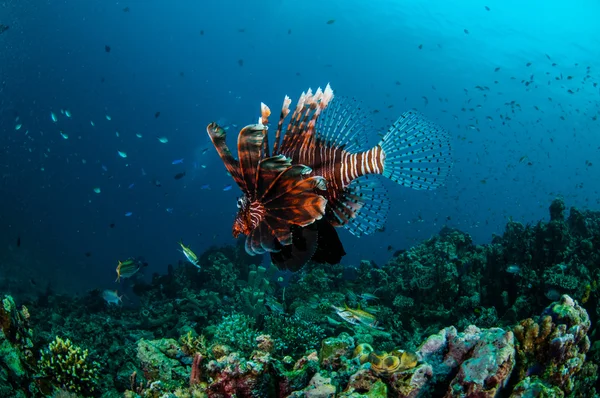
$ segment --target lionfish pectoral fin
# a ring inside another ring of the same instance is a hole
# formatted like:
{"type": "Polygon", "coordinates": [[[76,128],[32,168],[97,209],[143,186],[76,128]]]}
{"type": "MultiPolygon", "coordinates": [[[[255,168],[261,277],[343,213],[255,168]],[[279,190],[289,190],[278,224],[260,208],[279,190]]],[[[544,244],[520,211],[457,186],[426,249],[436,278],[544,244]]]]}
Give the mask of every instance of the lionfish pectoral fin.
{"type": "Polygon", "coordinates": [[[435,189],[443,184],[445,178],[450,172],[452,166],[450,136],[446,130],[414,111],[408,111],[403,114],[390,128],[378,145],[382,148],[385,156],[382,174],[397,183],[414,189],[423,190],[435,189]]]}
{"type": "Polygon", "coordinates": [[[375,232],[383,229],[389,212],[390,201],[387,195],[387,191],[376,176],[363,176],[353,181],[349,186],[345,188],[342,195],[331,202],[330,207],[331,212],[328,217],[332,214],[335,219],[334,225],[342,225],[356,236],[369,235],[375,232]]]}
{"type": "Polygon", "coordinates": [[[318,228],[314,224],[306,227],[292,226],[291,228],[292,240],[290,245],[282,246],[280,252],[271,252],[271,261],[281,270],[288,270],[294,272],[298,271],[303,266],[310,261],[318,246],[319,234],[318,228]]]}
{"type": "Polygon", "coordinates": [[[266,132],[266,128],[262,125],[250,125],[243,128],[238,135],[238,151],[240,172],[243,183],[242,189],[252,200],[256,198],[256,191],[258,176],[258,171],[259,163],[262,157],[262,147],[266,132]]]}
{"type": "Polygon", "coordinates": [[[224,164],[227,170],[231,175],[239,186],[242,187],[242,180],[238,161],[234,157],[226,144],[226,133],[224,129],[215,123],[214,122],[207,125],[207,132],[211,140],[224,164]]]}
{"type": "Polygon", "coordinates": [[[261,160],[258,167],[258,175],[256,192],[257,198],[262,199],[265,194],[275,181],[280,174],[288,169],[291,165],[291,159],[282,155],[278,155],[261,160]]]}
{"type": "Polygon", "coordinates": [[[279,246],[278,241],[266,223],[262,222],[247,236],[245,246],[246,252],[251,255],[262,254],[266,252],[275,252],[279,250],[279,246]]]}
{"type": "Polygon", "coordinates": [[[288,197],[293,196],[303,191],[307,191],[314,192],[315,189],[322,190],[326,190],[326,180],[320,176],[310,177],[307,176],[313,171],[310,167],[303,165],[294,165],[289,167],[279,174],[265,190],[260,199],[265,205],[282,197],[288,197]],[[310,181],[310,186],[302,185],[303,181],[310,181]]]}

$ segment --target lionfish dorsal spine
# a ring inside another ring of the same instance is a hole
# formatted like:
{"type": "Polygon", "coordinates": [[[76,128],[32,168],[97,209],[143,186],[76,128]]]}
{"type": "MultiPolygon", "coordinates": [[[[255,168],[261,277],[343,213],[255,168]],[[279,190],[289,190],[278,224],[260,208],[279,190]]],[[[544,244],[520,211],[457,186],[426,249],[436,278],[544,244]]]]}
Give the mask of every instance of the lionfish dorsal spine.
{"type": "Polygon", "coordinates": [[[291,99],[286,94],[283,104],[274,141],[273,151],[273,155],[279,155],[279,150],[280,140],[284,122],[290,112],[289,107],[291,103],[291,99]]]}
{"type": "Polygon", "coordinates": [[[262,126],[265,131],[264,138],[263,136],[263,141],[261,157],[262,158],[270,157],[270,150],[268,136],[267,132],[268,128],[267,128],[269,117],[271,114],[270,108],[265,104],[261,102],[261,116],[259,126],[262,126]]]}

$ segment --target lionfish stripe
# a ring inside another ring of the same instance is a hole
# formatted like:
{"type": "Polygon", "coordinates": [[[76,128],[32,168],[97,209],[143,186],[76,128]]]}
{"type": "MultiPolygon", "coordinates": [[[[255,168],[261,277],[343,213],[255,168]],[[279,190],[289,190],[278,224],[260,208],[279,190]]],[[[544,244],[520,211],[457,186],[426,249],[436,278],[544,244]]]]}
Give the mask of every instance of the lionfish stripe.
{"type": "Polygon", "coordinates": [[[449,133],[442,128],[414,111],[408,111],[403,114],[390,128],[379,144],[382,150],[384,159],[383,170],[383,175],[400,184],[415,189],[434,189],[442,185],[446,176],[450,173],[452,162],[450,155],[451,150],[449,133]]]}
{"type": "Polygon", "coordinates": [[[258,254],[262,254],[266,252],[276,252],[280,250],[276,243],[276,239],[268,225],[263,221],[254,229],[246,239],[245,247],[248,254],[254,255],[258,254]]]}
{"type": "Polygon", "coordinates": [[[223,162],[227,170],[240,188],[244,188],[245,186],[242,179],[238,161],[234,157],[226,144],[226,134],[225,130],[213,122],[207,126],[207,132],[211,140],[223,162]]]}
{"type": "Polygon", "coordinates": [[[291,99],[286,95],[284,101],[281,112],[276,133],[273,149],[273,155],[277,155],[279,152],[280,139],[283,127],[283,124],[290,111],[289,107],[291,103],[291,99]]]}
{"type": "Polygon", "coordinates": [[[261,158],[262,143],[266,133],[264,126],[260,125],[250,125],[243,128],[238,135],[238,152],[241,175],[244,184],[241,188],[252,202],[256,198],[256,192],[258,173],[258,165],[261,158]]]}
{"type": "Polygon", "coordinates": [[[291,166],[291,159],[282,155],[278,155],[261,160],[258,167],[258,177],[257,182],[256,195],[259,200],[262,200],[265,195],[273,185],[279,175],[291,166]]]}
{"type": "Polygon", "coordinates": [[[305,180],[307,175],[313,171],[309,167],[302,165],[294,165],[289,167],[278,175],[271,184],[265,191],[260,200],[266,205],[270,202],[282,196],[296,194],[295,190],[300,183],[305,180]]]}

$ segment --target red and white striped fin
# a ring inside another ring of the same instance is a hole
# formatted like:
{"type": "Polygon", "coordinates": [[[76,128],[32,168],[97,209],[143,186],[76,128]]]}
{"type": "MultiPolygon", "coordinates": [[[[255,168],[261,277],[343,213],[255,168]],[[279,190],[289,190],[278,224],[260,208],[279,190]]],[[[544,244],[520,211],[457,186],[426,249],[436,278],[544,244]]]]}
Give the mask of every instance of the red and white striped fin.
{"type": "Polygon", "coordinates": [[[420,190],[427,190],[434,189],[442,185],[452,166],[450,137],[447,131],[415,111],[408,111],[403,114],[390,128],[379,144],[385,155],[383,175],[401,185],[420,190]]]}
{"type": "Polygon", "coordinates": [[[263,159],[259,162],[258,171],[256,193],[257,199],[262,201],[265,195],[275,182],[278,176],[292,165],[291,159],[281,155],[270,157],[263,159]]]}
{"type": "MultiPolygon", "coordinates": [[[[245,245],[246,252],[252,255],[262,254],[266,252],[270,252],[279,251],[281,246],[277,242],[277,240],[274,235],[268,224],[262,221],[246,238],[245,245]]],[[[291,240],[291,233],[288,238],[280,234],[279,238],[286,240],[291,240]]]]}
{"type": "Polygon", "coordinates": [[[278,155],[279,151],[280,139],[283,128],[284,122],[290,112],[289,107],[291,103],[291,99],[286,95],[284,100],[276,133],[273,150],[273,155],[278,155]]]}
{"type": "Polygon", "coordinates": [[[238,151],[240,170],[243,186],[239,186],[248,197],[250,201],[254,201],[256,197],[256,192],[258,173],[258,166],[262,156],[262,144],[267,131],[262,124],[245,126],[240,132],[238,136],[238,151]]]}
{"type": "Polygon", "coordinates": [[[320,87],[314,94],[311,89],[302,93],[293,113],[282,142],[281,149],[277,152],[292,157],[292,155],[314,145],[315,137],[315,127],[318,119],[321,114],[327,107],[333,98],[334,95],[329,83],[323,91],[320,87]]]}
{"type": "Polygon", "coordinates": [[[226,144],[226,131],[214,122],[207,125],[207,132],[226,168],[229,173],[237,183],[239,187],[243,189],[245,186],[242,177],[238,160],[234,157],[226,144]]]}

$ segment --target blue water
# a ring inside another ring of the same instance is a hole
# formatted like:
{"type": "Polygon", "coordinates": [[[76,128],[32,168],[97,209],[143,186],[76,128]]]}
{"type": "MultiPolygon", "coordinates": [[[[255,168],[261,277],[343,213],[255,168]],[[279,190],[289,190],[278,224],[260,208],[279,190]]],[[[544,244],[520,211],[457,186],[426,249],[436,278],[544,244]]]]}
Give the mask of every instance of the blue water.
{"type": "Polygon", "coordinates": [[[182,260],[177,243],[180,238],[198,253],[214,244],[232,243],[231,230],[239,190],[222,191],[232,181],[207,139],[205,128],[213,120],[228,124],[232,145],[238,128],[256,122],[261,100],[277,110],[286,94],[296,100],[301,91],[330,83],[337,94],[359,98],[372,113],[372,142],[405,109],[416,108],[451,132],[455,165],[445,187],[433,192],[417,192],[387,183],[393,203],[385,232],[361,239],[340,233],[348,253],[343,262],[351,266],[366,258],[383,264],[394,250],[408,247],[436,233],[445,224],[470,233],[476,243],[488,242],[493,233],[501,233],[508,218],[528,223],[547,218],[550,200],[563,195],[568,206],[598,208],[600,125],[594,118],[600,114],[600,28],[595,17],[600,11],[598,2],[514,1],[290,1],[286,0],[244,1],[33,1],[13,0],[0,3],[0,23],[11,27],[0,35],[0,278],[6,285],[41,290],[49,282],[57,289],[78,291],[91,288],[114,288],[116,260],[142,255],[150,264],[145,274],[166,272],[167,264],[182,260]],[[173,175],[186,171],[186,176],[176,181],[173,175]],[[60,109],[71,111],[71,119],[60,113],[60,109]],[[168,137],[168,143],[160,143],[157,137],[168,137]]]}

